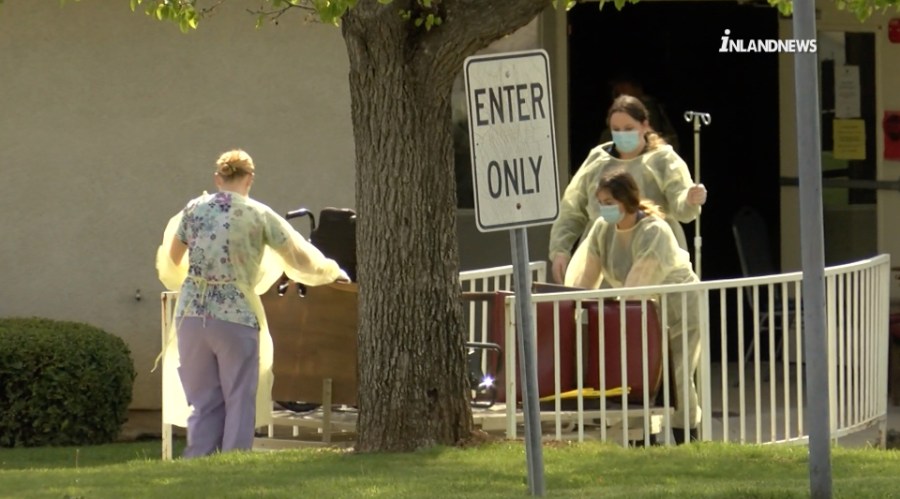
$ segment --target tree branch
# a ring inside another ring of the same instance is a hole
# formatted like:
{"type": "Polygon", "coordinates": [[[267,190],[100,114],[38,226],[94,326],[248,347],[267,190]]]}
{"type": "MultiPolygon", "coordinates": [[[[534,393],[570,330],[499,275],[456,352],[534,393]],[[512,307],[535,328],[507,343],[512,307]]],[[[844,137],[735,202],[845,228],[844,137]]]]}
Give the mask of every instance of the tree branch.
{"type": "Polygon", "coordinates": [[[441,5],[445,16],[442,25],[424,34],[419,45],[419,52],[413,60],[427,73],[428,80],[440,84],[452,84],[452,80],[466,57],[486,47],[494,41],[515,31],[528,23],[547,7],[552,4],[552,0],[442,0],[441,5]]]}
{"type": "Polygon", "coordinates": [[[204,17],[212,12],[227,0],[217,0],[214,4],[206,7],[202,7],[198,12],[201,17],[204,17]]]}
{"type": "Polygon", "coordinates": [[[465,40],[470,39],[485,47],[492,42],[526,24],[553,2],[549,0],[444,0],[443,4],[448,16],[446,30],[447,36],[457,40],[465,40]]]}
{"type": "MultiPolygon", "coordinates": [[[[313,14],[317,13],[316,8],[307,1],[302,2],[304,3],[296,4],[287,3],[284,7],[267,10],[261,7],[257,9],[246,9],[247,12],[258,17],[258,25],[263,19],[267,19],[277,25],[279,20],[285,13],[294,9],[298,9],[313,14]]],[[[219,0],[220,3],[225,0],[219,0]]]]}

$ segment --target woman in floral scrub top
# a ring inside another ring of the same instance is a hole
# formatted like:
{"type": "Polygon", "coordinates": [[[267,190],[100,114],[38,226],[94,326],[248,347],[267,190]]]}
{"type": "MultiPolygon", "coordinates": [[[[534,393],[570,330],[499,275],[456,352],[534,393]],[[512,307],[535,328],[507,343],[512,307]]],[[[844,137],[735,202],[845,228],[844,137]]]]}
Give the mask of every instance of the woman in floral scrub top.
{"type": "Polygon", "coordinates": [[[194,198],[171,220],[157,258],[160,278],[167,287],[180,290],[175,312],[176,333],[164,351],[164,377],[169,363],[169,391],[184,396],[178,403],[169,403],[170,414],[163,414],[167,423],[178,424],[181,418],[171,413],[174,407],[188,408],[186,421],[188,441],[184,457],[199,457],[215,452],[252,448],[255,427],[268,423],[270,416],[272,349],[259,294],[266,291],[284,270],[291,278],[309,285],[319,285],[349,279],[333,260],[326,258],[269,207],[248,197],[255,170],[252,159],[243,150],[225,152],[218,160],[214,178],[219,192],[194,198]],[[183,394],[171,387],[172,367],[176,367],[183,394]]]}

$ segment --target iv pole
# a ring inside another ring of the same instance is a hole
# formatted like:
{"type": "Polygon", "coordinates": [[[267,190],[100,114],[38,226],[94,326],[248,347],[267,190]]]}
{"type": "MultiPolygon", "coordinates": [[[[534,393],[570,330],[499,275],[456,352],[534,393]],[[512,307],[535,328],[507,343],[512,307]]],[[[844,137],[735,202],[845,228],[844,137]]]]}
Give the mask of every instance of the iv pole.
{"type": "MultiPolygon", "coordinates": [[[[709,113],[705,113],[694,111],[686,111],[684,114],[685,121],[693,123],[694,145],[694,184],[701,184],[700,169],[700,136],[701,124],[708,126],[711,122],[711,117],[709,113]]],[[[701,277],[701,266],[702,240],[700,226],[700,215],[698,215],[695,221],[695,235],[694,239],[695,255],[695,272],[700,279],[701,277]]]]}

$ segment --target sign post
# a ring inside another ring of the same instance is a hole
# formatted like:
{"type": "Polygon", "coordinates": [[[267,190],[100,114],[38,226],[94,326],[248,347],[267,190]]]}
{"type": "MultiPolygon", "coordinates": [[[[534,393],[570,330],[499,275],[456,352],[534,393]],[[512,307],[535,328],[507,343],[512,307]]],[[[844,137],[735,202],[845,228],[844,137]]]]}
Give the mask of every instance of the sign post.
{"type": "MultiPolygon", "coordinates": [[[[817,395],[809,399],[809,467],[810,497],[817,499],[832,498],[832,478],[830,440],[830,399],[828,376],[828,344],[826,322],[826,306],[822,190],[821,140],[819,124],[819,98],[817,80],[818,59],[816,53],[801,52],[793,55],[794,62],[797,140],[801,226],[800,231],[801,240],[803,328],[805,344],[806,364],[805,376],[808,393],[817,395]]],[[[802,40],[814,40],[816,36],[816,20],[815,5],[812,0],[799,0],[794,3],[792,26],[794,38],[802,40]]]]}
{"type": "MultiPolygon", "coordinates": [[[[511,251],[513,260],[517,331],[526,437],[526,453],[529,489],[532,495],[543,496],[545,491],[543,469],[535,344],[535,333],[526,227],[551,223],[557,218],[559,210],[559,191],[548,55],[544,50],[529,51],[468,57],[464,63],[469,122],[470,143],[477,227],[482,232],[510,230],[511,251]]],[[[507,390],[507,403],[515,403],[516,395],[507,390]]]]}

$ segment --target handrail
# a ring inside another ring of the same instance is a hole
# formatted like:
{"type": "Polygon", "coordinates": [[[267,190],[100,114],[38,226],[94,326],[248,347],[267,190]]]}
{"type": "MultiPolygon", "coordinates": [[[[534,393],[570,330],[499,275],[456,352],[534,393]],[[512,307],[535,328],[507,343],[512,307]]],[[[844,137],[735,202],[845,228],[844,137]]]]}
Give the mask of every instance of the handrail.
{"type": "MultiPolygon", "coordinates": [[[[740,441],[747,441],[745,430],[755,416],[755,439],[758,443],[803,440],[804,372],[800,365],[803,361],[803,327],[801,310],[802,272],[622,289],[581,290],[531,294],[533,304],[572,301],[578,311],[584,302],[619,298],[640,299],[663,299],[685,293],[698,293],[702,352],[702,361],[698,368],[703,414],[702,432],[704,439],[730,439],[728,418],[723,419],[721,432],[713,436],[711,396],[713,388],[710,378],[713,373],[709,352],[711,327],[718,327],[724,356],[729,343],[738,343],[738,374],[729,374],[723,362],[721,369],[722,388],[716,397],[728,406],[729,376],[737,377],[740,441]],[[760,347],[744,352],[747,339],[757,346],[761,340],[769,340],[768,360],[763,360],[760,347]],[[793,292],[792,297],[785,293],[776,301],[770,292],[765,300],[760,296],[765,289],[771,290],[777,287],[793,292]],[[720,324],[711,324],[709,314],[716,307],[721,315],[720,324]],[[737,339],[728,334],[729,319],[736,321],[737,339]],[[743,310],[746,306],[753,315],[750,324],[745,324],[743,310]],[[751,305],[744,304],[743,291],[748,290],[751,305]],[[778,405],[783,405],[784,414],[778,415],[773,412],[778,405]],[[780,334],[785,348],[774,348],[780,334]],[[730,306],[727,297],[735,294],[735,301],[730,306]],[[745,374],[745,364],[754,368],[745,374]],[[759,369],[764,361],[768,366],[766,370],[759,369]],[[761,420],[767,418],[769,425],[764,427],[761,420]],[[760,410],[768,404],[767,412],[760,410]]],[[[887,391],[886,353],[887,349],[890,258],[887,254],[826,268],[825,273],[828,311],[826,326],[830,344],[829,373],[832,413],[831,435],[836,438],[876,424],[886,425],[887,391]]],[[[515,347],[509,336],[516,332],[514,309],[516,296],[510,295],[504,298],[507,311],[507,349],[515,347]]],[[[515,393],[515,376],[507,380],[507,393],[515,393]]],[[[514,353],[507,351],[506,366],[513,366],[516,361],[514,353]]],[[[511,421],[506,427],[510,437],[515,435],[515,426],[511,421]]],[[[579,408],[584,403],[579,396],[579,408]]],[[[581,377],[580,361],[577,370],[581,377]]]]}
{"type": "MultiPolygon", "coordinates": [[[[551,302],[575,302],[575,311],[583,310],[583,301],[621,298],[656,299],[665,325],[666,299],[684,293],[698,293],[703,351],[698,373],[702,415],[701,437],[706,440],[770,443],[804,442],[807,438],[804,425],[803,332],[802,313],[776,315],[776,310],[787,310],[786,304],[800,302],[802,275],[801,271],[781,274],[624,289],[602,289],[531,294],[534,305],[551,302]],[[721,341],[721,356],[727,356],[728,346],[737,343],[738,355],[737,373],[724,361],[717,371],[711,364],[709,346],[714,337],[721,341]],[[746,341],[754,345],[767,338],[770,343],[768,353],[757,347],[745,356],[746,341]],[[776,287],[792,292],[774,300],[771,292],[764,301],[760,294],[776,287]],[[725,418],[714,428],[711,422],[716,408],[718,413],[738,415],[725,418]],[[780,354],[775,351],[776,329],[780,327],[784,345],[780,354]],[[716,324],[711,322],[710,311],[717,311],[720,317],[716,324]],[[764,353],[769,357],[766,370],[761,369],[764,353]],[[754,314],[746,322],[745,314],[754,314]],[[721,382],[714,384],[713,375],[721,382]]],[[[829,369],[832,438],[837,438],[877,424],[886,430],[887,398],[887,359],[890,264],[889,255],[881,255],[825,269],[827,317],[826,326],[830,348],[829,369]]],[[[484,299],[511,288],[512,265],[460,272],[461,287],[481,279],[491,280],[500,287],[485,286],[464,291],[463,295],[484,299]]],[[[485,302],[468,302],[470,341],[484,341],[494,310],[485,302]]],[[[514,294],[504,297],[504,318],[506,367],[516,373],[514,294]]],[[[577,320],[577,359],[570,359],[581,373],[582,341],[596,333],[577,320]]],[[[559,305],[555,305],[553,333],[557,386],[559,378],[559,305]]],[[[513,437],[520,418],[514,403],[506,406],[506,432],[513,437]]],[[[169,323],[175,291],[161,293],[163,327],[169,323]]],[[[171,458],[171,427],[163,425],[163,458],[171,458]]],[[[546,276],[546,262],[532,262],[529,266],[536,281],[546,276]]],[[[583,396],[578,399],[577,421],[586,422],[583,396]]],[[[515,375],[507,376],[506,393],[516,395],[515,375]]],[[[663,335],[664,376],[668,377],[667,335],[663,335]]],[[[641,409],[633,408],[619,415],[627,431],[628,419],[641,409]]],[[[557,438],[561,438],[560,424],[563,413],[558,403],[556,407],[557,438]]],[[[604,421],[615,414],[603,404],[599,413],[604,421]]],[[[670,424],[668,413],[655,411],[653,417],[663,417],[664,425],[670,424]]],[[[643,407],[644,431],[648,431],[647,407],[643,407]]],[[[578,424],[578,438],[584,438],[584,424],[578,424]]],[[[600,438],[607,439],[607,426],[603,425],[600,438]]],[[[668,402],[668,389],[662,389],[668,402]]]]}

